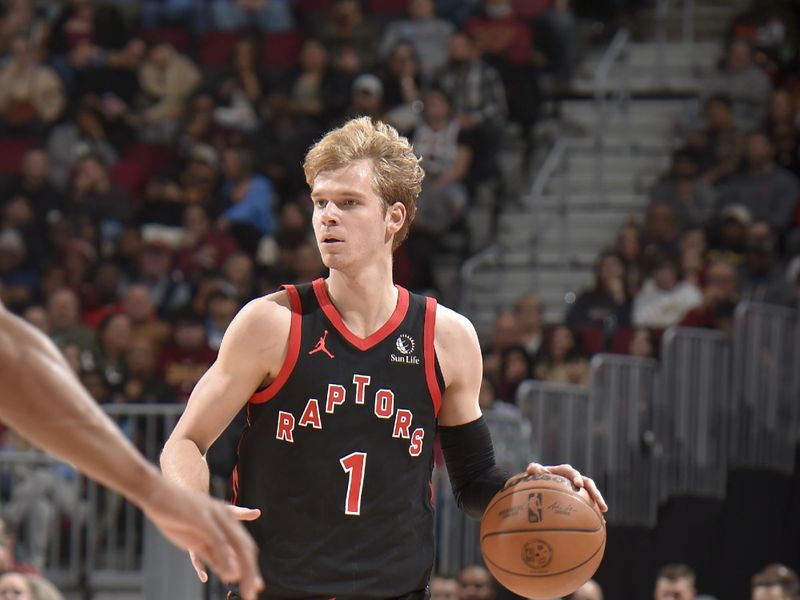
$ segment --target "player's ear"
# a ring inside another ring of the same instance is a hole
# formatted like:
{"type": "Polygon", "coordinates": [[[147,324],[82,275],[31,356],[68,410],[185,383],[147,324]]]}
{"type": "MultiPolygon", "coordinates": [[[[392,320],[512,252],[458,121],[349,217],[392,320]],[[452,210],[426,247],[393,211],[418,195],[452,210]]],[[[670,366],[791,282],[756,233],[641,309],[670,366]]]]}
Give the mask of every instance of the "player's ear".
{"type": "Polygon", "coordinates": [[[397,233],[403,226],[407,217],[407,213],[405,205],[401,201],[397,201],[390,205],[387,212],[387,223],[390,229],[389,230],[390,233],[397,233]]]}

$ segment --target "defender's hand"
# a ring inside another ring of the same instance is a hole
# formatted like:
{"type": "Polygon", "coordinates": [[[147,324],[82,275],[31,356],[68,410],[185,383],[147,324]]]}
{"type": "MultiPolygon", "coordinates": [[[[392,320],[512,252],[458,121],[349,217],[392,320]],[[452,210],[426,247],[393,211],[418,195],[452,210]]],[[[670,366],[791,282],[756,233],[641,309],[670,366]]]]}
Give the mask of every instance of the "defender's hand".
{"type": "Polygon", "coordinates": [[[506,483],[506,487],[514,484],[526,476],[533,475],[550,474],[562,476],[569,480],[578,488],[585,488],[588,493],[598,506],[601,512],[607,512],[608,508],[602,495],[594,482],[591,478],[581,475],[578,471],[569,464],[565,464],[554,466],[544,466],[537,463],[530,463],[525,472],[512,476],[506,483]]]}

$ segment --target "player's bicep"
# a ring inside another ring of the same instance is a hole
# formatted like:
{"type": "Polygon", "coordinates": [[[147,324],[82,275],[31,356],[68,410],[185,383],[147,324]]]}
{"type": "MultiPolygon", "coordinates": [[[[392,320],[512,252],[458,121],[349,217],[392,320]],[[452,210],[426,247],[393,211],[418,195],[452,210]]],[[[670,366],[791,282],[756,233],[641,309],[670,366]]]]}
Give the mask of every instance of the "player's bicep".
{"type": "Polygon", "coordinates": [[[482,359],[478,338],[473,326],[466,318],[447,309],[437,312],[435,347],[445,381],[445,390],[438,418],[439,424],[445,426],[456,426],[471,422],[480,417],[481,413],[478,402],[482,377],[482,359]]]}

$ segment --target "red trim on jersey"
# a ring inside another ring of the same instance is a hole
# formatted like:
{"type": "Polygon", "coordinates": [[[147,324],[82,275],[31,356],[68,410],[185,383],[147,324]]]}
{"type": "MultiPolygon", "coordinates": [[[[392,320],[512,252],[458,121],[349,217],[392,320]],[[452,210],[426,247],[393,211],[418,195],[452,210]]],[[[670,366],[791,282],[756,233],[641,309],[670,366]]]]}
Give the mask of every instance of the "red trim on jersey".
{"type": "Polygon", "coordinates": [[[409,292],[400,286],[396,286],[398,293],[398,300],[394,312],[384,325],[366,338],[361,338],[349,330],[338,311],[331,301],[323,278],[313,281],[313,290],[324,313],[332,324],[345,339],[359,350],[364,351],[369,349],[385,339],[397,328],[406,316],[409,304],[409,292]]]}
{"type": "Polygon", "coordinates": [[[287,285],[283,287],[289,295],[291,310],[291,322],[287,353],[282,366],[274,381],[264,389],[253,394],[248,402],[256,404],[267,402],[274,397],[287,381],[297,362],[301,343],[302,309],[299,293],[294,285],[287,285]]]}
{"type": "Polygon", "coordinates": [[[424,362],[425,374],[429,392],[433,402],[435,415],[438,416],[442,399],[442,393],[436,376],[434,339],[437,301],[433,298],[427,296],[424,323],[424,362]]]}
{"type": "Polygon", "coordinates": [[[232,474],[232,490],[231,505],[236,505],[238,496],[239,486],[238,465],[235,465],[232,474]]]}

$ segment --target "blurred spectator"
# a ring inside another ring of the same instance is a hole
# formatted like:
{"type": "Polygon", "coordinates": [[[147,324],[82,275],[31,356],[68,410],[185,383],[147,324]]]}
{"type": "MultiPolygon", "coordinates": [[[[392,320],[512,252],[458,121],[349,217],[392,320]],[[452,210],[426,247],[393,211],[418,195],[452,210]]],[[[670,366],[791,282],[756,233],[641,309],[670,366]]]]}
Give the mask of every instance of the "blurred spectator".
{"type": "MultiPolygon", "coordinates": [[[[15,537],[4,519],[0,516],[0,575],[12,572],[27,574],[38,574],[39,570],[32,565],[21,563],[16,560],[15,545],[15,537]]],[[[13,432],[6,430],[4,434],[14,436],[13,432]]]]}
{"type": "Polygon", "coordinates": [[[423,106],[422,101],[422,93],[423,79],[420,67],[419,57],[411,43],[406,41],[399,41],[391,49],[381,72],[381,77],[383,85],[383,101],[387,111],[386,121],[396,127],[398,131],[406,135],[418,124],[423,106]]]}
{"type": "Polygon", "coordinates": [[[507,349],[513,346],[520,345],[520,336],[516,320],[512,313],[508,312],[503,312],[497,316],[493,324],[490,345],[484,356],[483,366],[485,375],[490,378],[493,383],[499,382],[501,375],[501,357],[503,352],[507,349]]]}
{"type": "Polygon", "coordinates": [[[375,67],[379,56],[380,28],[364,15],[360,0],[334,0],[327,18],[318,26],[317,37],[330,49],[335,68],[341,72],[351,75],[370,70],[375,67]]]}
{"type": "Polygon", "coordinates": [[[312,236],[310,226],[310,213],[298,202],[286,202],[281,209],[279,224],[279,228],[275,236],[276,242],[281,250],[292,250],[309,241],[312,236]]]}
{"type": "Polygon", "coordinates": [[[732,308],[739,300],[738,285],[738,279],[735,266],[731,263],[723,259],[718,259],[708,265],[705,277],[705,284],[702,289],[703,295],[702,304],[688,311],[679,324],[686,327],[719,328],[720,323],[732,315],[732,308]]]}
{"type": "Polygon", "coordinates": [[[568,383],[582,385],[587,385],[589,377],[588,362],[586,357],[578,347],[574,332],[565,325],[557,325],[548,331],[541,349],[535,361],[534,374],[536,379],[560,383],[568,383]]]}
{"type": "Polygon", "coordinates": [[[390,52],[395,51],[399,44],[404,42],[410,45],[419,61],[421,66],[423,75],[427,78],[432,77],[435,72],[446,64],[448,52],[448,42],[455,29],[454,25],[450,22],[436,17],[434,0],[408,0],[408,19],[398,19],[389,23],[384,32],[380,47],[381,55],[391,61],[390,52]]]}
{"type": "Polygon", "coordinates": [[[159,42],[150,48],[144,61],[139,69],[139,81],[142,93],[141,108],[132,120],[138,128],[139,139],[156,143],[165,143],[171,141],[175,135],[186,102],[201,80],[201,74],[193,62],[187,57],[180,54],[167,42],[159,42]]]}
{"type": "Polygon", "coordinates": [[[308,119],[317,127],[322,129],[342,114],[346,107],[349,99],[349,78],[331,67],[329,52],[323,43],[314,39],[305,40],[301,50],[298,69],[289,77],[290,101],[291,110],[296,116],[308,119]]]}
{"type": "Polygon", "coordinates": [[[106,165],[114,165],[118,159],[117,152],[108,139],[105,122],[96,97],[85,96],[79,99],[72,118],[65,121],[54,128],[47,141],[47,151],[50,161],[48,173],[50,181],[61,189],[67,188],[72,170],[81,158],[89,154],[96,156],[106,165]]]}
{"type": "Polygon", "coordinates": [[[594,580],[590,579],[574,592],[568,596],[568,600],[603,600],[604,597],[602,589],[598,583],[594,580]]]}
{"type": "Polygon", "coordinates": [[[711,248],[707,258],[711,260],[720,257],[737,266],[743,262],[746,248],[748,228],[752,222],[752,217],[749,210],[744,206],[730,204],[721,211],[715,237],[712,239],[711,248]]]}
{"type": "Polygon", "coordinates": [[[185,311],[174,318],[174,330],[173,341],[162,350],[158,358],[159,374],[168,385],[175,389],[178,402],[186,403],[194,387],[201,377],[215,360],[217,354],[207,345],[206,332],[202,320],[191,312],[185,311]]]}
{"type": "Polygon", "coordinates": [[[213,24],[216,29],[225,30],[240,30],[254,25],[263,33],[292,29],[294,25],[290,0],[212,0],[211,4],[213,24]]]}
{"type": "Polygon", "coordinates": [[[474,167],[470,173],[473,179],[478,182],[497,175],[497,157],[508,111],[503,83],[497,70],[483,61],[472,39],[466,34],[458,32],[451,37],[449,48],[448,63],[435,79],[453,101],[455,112],[461,131],[472,135],[471,143],[475,154],[474,167]]]}
{"type": "Polygon", "coordinates": [[[519,331],[520,343],[524,347],[531,358],[535,356],[541,346],[543,335],[543,317],[544,311],[540,299],[534,294],[530,294],[523,295],[517,299],[513,306],[513,314],[516,320],[516,324],[519,331]]]}
{"type": "Polygon", "coordinates": [[[462,569],[458,577],[459,585],[459,600],[493,600],[496,594],[494,582],[489,572],[485,567],[477,565],[468,565],[462,569]]]}
{"type": "Polygon", "coordinates": [[[574,67],[575,49],[577,38],[577,22],[571,0],[538,0],[534,2],[527,0],[513,0],[512,3],[518,16],[527,20],[533,28],[536,47],[544,52],[548,61],[549,72],[555,77],[557,82],[564,84],[569,82],[574,67]]]}
{"type": "Polygon", "coordinates": [[[683,274],[683,279],[699,287],[705,274],[706,259],[706,255],[708,248],[708,243],[705,230],[701,227],[693,227],[683,231],[680,243],[680,268],[683,274]]]}
{"type": "Polygon", "coordinates": [[[81,159],[77,165],[70,190],[68,203],[65,211],[74,224],[85,216],[99,225],[101,237],[104,243],[114,243],[119,236],[130,214],[130,201],[127,192],[112,184],[107,167],[99,157],[90,154],[81,159]]]}
{"type": "Polygon", "coordinates": [[[486,416],[487,423],[494,445],[496,462],[499,467],[510,472],[519,472],[525,469],[530,460],[529,450],[531,443],[531,427],[530,423],[515,404],[517,398],[512,398],[511,401],[498,401],[493,384],[485,376],[481,384],[479,402],[482,413],[486,416]]]}
{"type": "Polygon", "coordinates": [[[637,224],[630,222],[622,226],[617,236],[616,251],[623,263],[625,274],[625,289],[627,294],[632,297],[637,293],[643,280],[642,233],[640,228],[637,224]]]}
{"type": "Polygon", "coordinates": [[[750,225],[747,235],[747,246],[744,264],[740,269],[739,273],[741,296],[742,300],[784,305],[792,304],[792,291],[784,276],[784,271],[779,261],[777,242],[777,237],[773,229],[767,221],[756,221],[750,225]]]}
{"type": "Polygon", "coordinates": [[[430,600],[459,600],[459,584],[458,580],[452,577],[438,575],[431,578],[429,586],[430,594],[430,600]]]}
{"type": "Polygon", "coordinates": [[[516,392],[521,382],[532,377],[533,373],[532,365],[532,361],[526,350],[523,346],[513,346],[503,351],[501,355],[500,368],[500,379],[497,386],[497,397],[502,400],[512,404],[516,402],[516,392]]]}
{"type": "Polygon", "coordinates": [[[532,52],[532,34],[530,29],[516,14],[511,0],[483,0],[481,11],[466,22],[464,26],[464,32],[472,38],[478,51],[485,57],[493,62],[498,60],[507,65],[522,65],[527,63],[531,60],[532,52]]]}
{"type": "Polygon", "coordinates": [[[66,104],[65,94],[59,78],[51,68],[40,63],[37,49],[25,33],[18,33],[11,41],[10,57],[0,69],[0,132],[7,133],[11,131],[40,135],[60,116],[66,104]]]}
{"type": "Polygon", "coordinates": [[[208,28],[208,21],[207,9],[204,3],[199,5],[195,0],[144,0],[139,4],[140,12],[139,16],[143,30],[152,29],[160,26],[179,25],[189,24],[192,30],[196,32],[201,32],[208,28]]]}
{"type": "Polygon", "coordinates": [[[115,313],[107,317],[100,326],[97,333],[99,342],[99,358],[97,368],[102,372],[105,379],[113,389],[117,389],[123,382],[125,371],[125,356],[132,338],[132,321],[130,316],[124,313],[115,313]]]}
{"type": "Polygon", "coordinates": [[[644,328],[636,328],[632,333],[628,344],[627,353],[632,356],[643,358],[652,358],[656,356],[656,342],[654,333],[650,329],[644,328]]]}
{"type": "Polygon", "coordinates": [[[472,151],[458,121],[453,114],[451,100],[443,90],[433,88],[425,93],[424,121],[415,129],[412,138],[414,149],[421,158],[426,175],[418,202],[419,208],[413,227],[414,231],[436,235],[444,233],[460,220],[468,202],[467,190],[464,181],[472,163],[472,151]]]}
{"type": "Polygon", "coordinates": [[[99,404],[103,405],[113,403],[117,398],[112,394],[112,390],[102,371],[97,370],[93,365],[84,369],[79,373],[81,382],[95,401],[99,404]]]}
{"type": "Polygon", "coordinates": [[[658,572],[655,584],[654,595],[654,600],[693,600],[697,594],[695,586],[695,575],[693,570],[685,564],[667,564],[661,568],[658,572]]]}
{"type": "Polygon", "coordinates": [[[793,171],[796,175],[800,175],[800,127],[798,123],[798,108],[789,90],[785,89],[775,89],[772,95],[765,125],[765,129],[775,148],[775,162],[781,167],[793,171]]]}
{"type": "Polygon", "coordinates": [[[35,298],[39,289],[39,273],[33,268],[25,264],[27,251],[22,235],[14,229],[2,229],[0,233],[0,300],[13,311],[19,312],[28,306],[35,298]]]}
{"type": "Polygon", "coordinates": [[[52,329],[50,322],[48,313],[43,306],[37,304],[28,307],[22,315],[25,320],[50,337],[52,329]]]}
{"type": "Polygon", "coordinates": [[[751,600],[797,600],[800,589],[800,581],[796,573],[791,569],[781,564],[777,563],[768,566],[760,572],[753,576],[751,580],[751,600]]]}
{"type": "Polygon", "coordinates": [[[252,299],[256,296],[256,288],[254,268],[254,263],[251,257],[244,253],[239,252],[231,256],[224,264],[222,270],[222,274],[226,282],[233,286],[240,301],[244,303],[252,299]]]}
{"type": "Polygon", "coordinates": [[[171,328],[167,323],[159,319],[148,286],[141,284],[132,284],[125,291],[122,302],[123,311],[132,318],[133,338],[143,338],[149,340],[156,349],[160,349],[171,335],[171,328]]]}
{"type": "Polygon", "coordinates": [[[230,324],[241,306],[234,290],[229,286],[220,286],[219,291],[212,292],[207,301],[206,319],[205,322],[207,338],[209,347],[215,351],[219,350],[224,334],[230,324]]]}
{"type": "Polygon", "coordinates": [[[223,184],[221,190],[221,197],[225,202],[224,209],[217,224],[220,229],[230,233],[245,250],[254,251],[261,236],[273,233],[275,226],[273,211],[276,201],[272,183],[264,176],[254,171],[253,156],[247,149],[234,147],[223,150],[222,161],[223,184]]]}
{"type": "Polygon", "coordinates": [[[122,275],[117,264],[109,259],[96,264],[91,281],[85,281],[81,287],[81,301],[83,309],[82,320],[90,327],[97,328],[108,315],[121,310],[120,298],[124,283],[122,275]]]}
{"type": "Polygon", "coordinates": [[[33,213],[34,220],[38,228],[43,231],[48,219],[64,209],[64,195],[47,180],[53,173],[53,166],[49,160],[46,152],[38,147],[25,151],[23,156],[19,173],[11,176],[4,187],[0,202],[0,206],[11,201],[14,197],[19,196],[25,199],[33,213]]]}
{"type": "Polygon", "coordinates": [[[26,574],[15,572],[8,572],[0,576],[0,598],[14,598],[17,600],[64,600],[63,596],[51,582],[41,576],[26,574]]]}
{"type": "Polygon", "coordinates": [[[732,102],[733,118],[737,125],[747,131],[753,130],[763,122],[767,112],[771,90],[771,83],[761,68],[754,63],[752,46],[749,41],[736,37],[729,43],[724,61],[718,72],[707,82],[706,87],[709,95],[723,93],[729,95],[732,102]]]}
{"type": "Polygon", "coordinates": [[[351,89],[351,102],[346,114],[347,119],[363,116],[368,116],[374,121],[379,121],[384,120],[383,89],[383,85],[380,79],[376,75],[369,73],[365,73],[358,76],[353,82],[351,89]]]}
{"type": "Polygon", "coordinates": [[[702,303],[702,295],[699,289],[693,284],[680,278],[680,271],[676,261],[673,257],[664,255],[656,262],[651,276],[646,279],[639,293],[633,301],[632,320],[635,325],[656,328],[665,328],[680,321],[689,310],[702,303]]]}
{"type": "Polygon", "coordinates": [[[175,266],[189,281],[194,281],[205,274],[218,271],[229,257],[238,251],[238,245],[234,239],[226,234],[212,229],[210,221],[205,208],[200,205],[190,205],[185,208],[183,215],[183,235],[181,244],[176,257],[175,266]]]}
{"type": "Polygon", "coordinates": [[[625,279],[625,268],[621,257],[615,252],[606,251],[600,254],[596,262],[595,271],[595,280],[592,288],[581,293],[568,311],[566,317],[567,326],[574,329],[590,326],[600,327],[606,332],[611,334],[619,328],[628,326],[630,322],[631,303],[627,295],[625,279]]]}
{"type": "MultiPolygon", "coordinates": [[[[680,252],[680,231],[673,211],[668,205],[658,202],[653,202],[648,207],[644,231],[645,237],[645,249],[647,254],[654,252],[663,253],[673,256],[678,256],[680,252]]],[[[646,255],[645,260],[650,259],[646,255]]]]}
{"type": "Polygon", "coordinates": [[[661,203],[670,207],[680,228],[707,223],[711,216],[716,199],[714,189],[705,181],[698,178],[698,166],[692,153],[686,149],[677,151],[673,154],[672,165],[669,173],[663,177],[655,184],[650,193],[651,202],[661,203]]]}
{"type": "Polygon", "coordinates": [[[755,220],[767,220],[779,234],[785,233],[790,227],[793,221],[797,200],[800,195],[800,183],[795,175],[774,163],[774,148],[767,135],[762,132],[750,133],[747,139],[746,171],[732,178],[720,191],[719,209],[732,204],[745,206],[755,220]]]}
{"type": "Polygon", "coordinates": [[[47,309],[52,329],[52,338],[58,346],[74,342],[80,349],[83,356],[87,353],[94,355],[96,350],[95,337],[93,331],[81,324],[79,319],[80,313],[80,305],[78,296],[75,292],[67,288],[61,288],[52,293],[47,300],[47,309]]]}
{"type": "Polygon", "coordinates": [[[247,133],[255,131],[259,125],[259,119],[260,105],[263,98],[264,86],[257,64],[257,46],[255,40],[251,38],[242,38],[237,41],[233,48],[228,70],[223,76],[217,92],[217,107],[214,111],[214,119],[220,126],[247,133]]]}
{"type": "Polygon", "coordinates": [[[720,94],[709,97],[705,102],[705,124],[702,129],[689,133],[684,140],[686,149],[697,157],[700,178],[707,183],[716,184],[733,175],[738,169],[745,151],[745,133],[735,122],[733,116],[732,102],[729,96],[720,94]]]}
{"type": "Polygon", "coordinates": [[[311,281],[326,275],[325,267],[322,261],[316,244],[305,242],[295,249],[292,264],[294,275],[294,282],[301,283],[311,281]]]}
{"type": "Polygon", "coordinates": [[[156,240],[148,241],[143,247],[138,262],[138,273],[137,282],[146,286],[156,310],[161,317],[165,318],[170,314],[187,306],[191,298],[191,289],[179,272],[173,270],[174,253],[171,247],[164,242],[156,240]]]}
{"type": "Polygon", "coordinates": [[[147,403],[168,403],[176,401],[175,391],[157,374],[157,353],[156,348],[152,342],[146,338],[137,338],[133,337],[127,347],[124,358],[125,370],[125,378],[122,391],[126,402],[147,403]]]}

